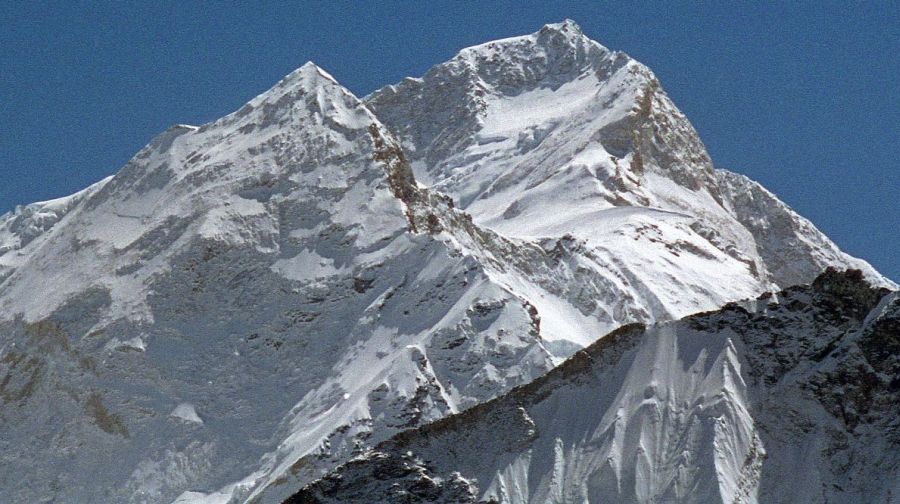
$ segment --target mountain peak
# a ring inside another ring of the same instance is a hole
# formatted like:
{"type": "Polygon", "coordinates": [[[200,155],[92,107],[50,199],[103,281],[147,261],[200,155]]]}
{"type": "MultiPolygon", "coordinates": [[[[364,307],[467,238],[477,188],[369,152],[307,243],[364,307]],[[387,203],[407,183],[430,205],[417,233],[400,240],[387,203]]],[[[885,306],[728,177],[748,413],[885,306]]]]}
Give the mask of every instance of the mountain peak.
{"type": "Polygon", "coordinates": [[[561,22],[544,25],[540,30],[531,34],[497,40],[469,47],[460,51],[454,60],[466,60],[480,67],[499,64],[503,60],[508,60],[516,64],[543,65],[551,68],[560,65],[568,67],[573,61],[575,69],[583,69],[585,63],[595,62],[600,57],[607,55],[610,51],[585,35],[579,25],[570,19],[566,19],[561,22]]]}
{"type": "Polygon", "coordinates": [[[319,84],[323,78],[333,84],[338,84],[337,80],[325,70],[312,61],[308,61],[286,76],[283,80],[291,82],[298,82],[302,83],[307,87],[314,87],[319,84]]]}
{"type": "Polygon", "coordinates": [[[537,36],[552,34],[558,34],[566,37],[573,41],[585,36],[580,26],[574,21],[567,18],[560,22],[547,24],[542,27],[536,34],[537,36]]]}
{"type": "Polygon", "coordinates": [[[227,123],[231,122],[248,127],[265,127],[275,125],[310,123],[327,124],[330,128],[342,131],[363,131],[376,120],[368,110],[354,94],[345,88],[331,75],[313,62],[309,61],[287,75],[271,88],[252,99],[245,106],[220,121],[227,123]]]}
{"type": "Polygon", "coordinates": [[[308,61],[298,68],[289,73],[268,90],[254,98],[250,103],[255,106],[259,103],[273,99],[278,100],[288,94],[302,95],[311,92],[327,92],[331,94],[349,95],[358,102],[355,96],[338,83],[334,77],[312,61],[308,61]]]}

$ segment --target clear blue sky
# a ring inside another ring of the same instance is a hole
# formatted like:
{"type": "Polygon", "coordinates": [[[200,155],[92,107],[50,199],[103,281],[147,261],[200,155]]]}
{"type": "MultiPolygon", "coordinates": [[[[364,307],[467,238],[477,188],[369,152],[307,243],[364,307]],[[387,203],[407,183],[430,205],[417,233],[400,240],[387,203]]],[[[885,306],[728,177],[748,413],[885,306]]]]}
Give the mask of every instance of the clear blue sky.
{"type": "Polygon", "coordinates": [[[789,5],[706,2],[504,2],[500,3],[354,2],[154,2],[65,2],[2,2],[0,18],[0,214],[18,204],[69,194],[115,171],[153,136],[173,123],[202,123],[230,112],[309,59],[318,63],[359,96],[409,75],[417,76],[466,46],[492,39],[533,32],[546,23],[572,17],[589,36],[611,48],[623,50],[652,68],[674,100],[697,127],[717,165],[744,173],[759,181],[816,224],[849,253],[863,257],[893,279],[900,278],[900,2],[837,3],[784,2],[789,5]]]}

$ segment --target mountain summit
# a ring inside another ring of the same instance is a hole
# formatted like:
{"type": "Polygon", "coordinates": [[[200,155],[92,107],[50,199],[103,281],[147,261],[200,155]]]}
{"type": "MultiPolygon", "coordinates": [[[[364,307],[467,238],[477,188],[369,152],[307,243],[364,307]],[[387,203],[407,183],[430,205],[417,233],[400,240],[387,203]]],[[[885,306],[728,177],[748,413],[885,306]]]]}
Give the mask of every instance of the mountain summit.
{"type": "Polygon", "coordinates": [[[469,47],[420,78],[409,78],[360,100],[310,62],[231,114],[202,126],[175,125],[151,141],[115,175],[67,198],[27,205],[0,217],[0,477],[0,501],[240,503],[278,502],[396,434],[472,408],[537,378],[623,324],[668,322],[796,283],[811,283],[826,266],[859,268],[872,284],[895,287],[864,262],[848,256],[765,189],[741,176],[715,169],[696,133],[646,67],[587,38],[573,21],[564,21],[527,35],[469,47]]]}
{"type": "MultiPolygon", "coordinates": [[[[568,234],[598,246],[609,241],[606,229],[619,234],[630,225],[645,230],[645,218],[653,221],[652,229],[664,222],[681,230],[660,230],[667,236],[655,242],[671,247],[677,242],[689,242],[700,247],[719,264],[743,278],[741,283],[768,286],[809,282],[828,264],[846,264],[861,268],[875,282],[885,282],[870,266],[846,256],[813,226],[750,179],[715,168],[696,131],[666,95],[652,71],[623,53],[611,51],[584,36],[572,20],[545,26],[534,34],[491,42],[460,51],[454,58],[429,70],[425,76],[383,88],[366,98],[367,105],[399,136],[418,178],[451,196],[481,224],[509,236],[531,239],[568,234]]],[[[607,261],[634,261],[616,267],[640,278],[643,264],[668,252],[645,241],[634,254],[616,254],[607,261]]],[[[666,273],[685,282],[704,274],[701,270],[676,271],[690,262],[681,261],[666,273]]],[[[683,316],[687,312],[675,308],[669,311],[683,316]]],[[[640,242],[637,229],[629,234],[640,242]]]]}

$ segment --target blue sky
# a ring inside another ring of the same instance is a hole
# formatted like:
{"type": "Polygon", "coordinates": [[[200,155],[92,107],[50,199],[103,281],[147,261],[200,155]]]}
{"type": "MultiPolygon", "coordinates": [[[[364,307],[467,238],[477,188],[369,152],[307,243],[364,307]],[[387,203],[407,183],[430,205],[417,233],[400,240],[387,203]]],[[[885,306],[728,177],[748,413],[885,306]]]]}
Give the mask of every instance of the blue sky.
{"type": "Polygon", "coordinates": [[[66,195],[114,172],[154,135],[175,123],[200,124],[230,112],[309,59],[318,63],[359,96],[409,75],[417,76],[466,46],[492,39],[533,32],[544,24],[572,17],[590,37],[613,49],[623,50],[653,68],[671,97],[697,127],[716,164],[745,174],[759,181],[818,226],[848,252],[863,257],[893,279],[900,280],[900,43],[900,2],[830,3],[631,2],[627,3],[561,2],[436,3],[432,2],[199,2],[83,3],[73,2],[3,2],[0,14],[0,213],[23,203],[66,195]]]}

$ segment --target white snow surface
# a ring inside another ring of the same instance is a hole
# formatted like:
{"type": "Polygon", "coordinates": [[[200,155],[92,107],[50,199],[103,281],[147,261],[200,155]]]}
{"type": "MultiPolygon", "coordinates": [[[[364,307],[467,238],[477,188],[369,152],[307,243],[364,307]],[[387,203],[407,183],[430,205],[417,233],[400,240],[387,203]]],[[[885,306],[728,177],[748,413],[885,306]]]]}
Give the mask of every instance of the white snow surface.
{"type": "Polygon", "coordinates": [[[202,420],[196,411],[195,407],[190,403],[180,403],[170,414],[170,416],[176,418],[189,422],[199,424],[203,424],[202,420]]]}
{"type": "Polygon", "coordinates": [[[201,127],[177,125],[157,136],[116,174],[70,197],[27,205],[0,218],[0,502],[278,502],[304,484],[393,434],[459,412],[540,376],[571,354],[624,323],[671,320],[810,277],[825,265],[861,267],[873,281],[891,284],[860,260],[848,257],[771,194],[743,177],[712,168],[696,135],[643,65],[585,38],[575,24],[565,21],[529,35],[468,48],[421,79],[408,79],[361,101],[310,62],[231,114],[201,127]]]}

